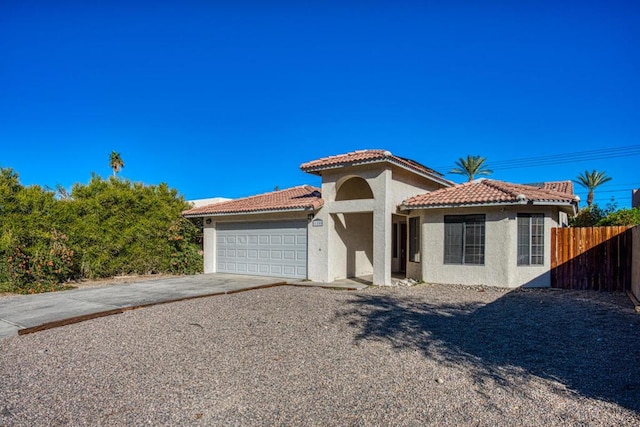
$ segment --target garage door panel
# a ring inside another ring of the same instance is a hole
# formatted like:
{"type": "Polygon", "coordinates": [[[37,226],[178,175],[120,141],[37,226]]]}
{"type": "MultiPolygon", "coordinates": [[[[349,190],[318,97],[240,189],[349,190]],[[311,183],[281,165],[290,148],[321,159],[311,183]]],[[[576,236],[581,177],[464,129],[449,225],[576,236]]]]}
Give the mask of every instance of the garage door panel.
{"type": "Polygon", "coordinates": [[[282,243],[282,236],[278,235],[273,235],[271,236],[270,237],[270,245],[281,245],[282,243]]]}
{"type": "Polygon", "coordinates": [[[219,272],[265,275],[298,278],[306,278],[307,272],[307,240],[306,233],[307,221],[280,221],[236,223],[217,223],[216,265],[219,272]]]}
{"type": "Polygon", "coordinates": [[[272,275],[275,275],[280,276],[283,274],[283,270],[281,265],[276,264],[272,264],[271,266],[270,264],[270,271],[272,275]]]}

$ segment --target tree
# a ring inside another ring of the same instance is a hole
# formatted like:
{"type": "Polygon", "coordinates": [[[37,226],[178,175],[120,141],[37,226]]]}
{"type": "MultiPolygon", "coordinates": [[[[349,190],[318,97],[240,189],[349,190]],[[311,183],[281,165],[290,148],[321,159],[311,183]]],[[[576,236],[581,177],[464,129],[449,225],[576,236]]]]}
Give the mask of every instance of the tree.
{"type": "Polygon", "coordinates": [[[600,220],[597,224],[599,226],[632,226],[640,224],[640,208],[635,208],[625,209],[621,209],[612,213],[608,214],[605,218],[600,220]]]}
{"type": "Polygon", "coordinates": [[[578,175],[574,182],[588,190],[587,205],[590,206],[592,205],[594,198],[594,190],[601,185],[613,179],[607,176],[605,172],[601,172],[594,170],[591,172],[585,170],[584,174],[578,175]]]}
{"type": "Polygon", "coordinates": [[[124,163],[119,152],[112,151],[110,155],[110,166],[113,170],[113,172],[114,178],[118,172],[124,167],[124,163]]]}
{"type": "Polygon", "coordinates": [[[486,158],[480,156],[476,156],[468,155],[466,159],[462,158],[455,162],[457,167],[452,169],[450,173],[458,174],[467,176],[469,182],[473,180],[475,175],[490,175],[494,171],[487,169],[485,164],[486,158]]]}

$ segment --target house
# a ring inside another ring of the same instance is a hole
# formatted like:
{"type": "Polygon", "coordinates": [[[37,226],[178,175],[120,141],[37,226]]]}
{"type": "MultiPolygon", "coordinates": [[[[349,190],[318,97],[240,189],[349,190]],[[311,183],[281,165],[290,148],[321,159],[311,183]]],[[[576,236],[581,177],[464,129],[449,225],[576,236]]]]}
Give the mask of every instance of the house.
{"type": "Polygon", "coordinates": [[[444,178],[442,174],[419,163],[383,150],[362,150],[306,162],[300,166],[303,171],[321,176],[321,189],[306,185],[240,199],[193,208],[182,213],[189,218],[204,218],[204,271],[265,275],[329,282],[349,277],[372,277],[375,285],[391,285],[393,276],[399,275],[434,283],[453,283],[510,287],[550,285],[550,231],[553,227],[566,225],[569,216],[576,213],[578,199],[574,196],[571,181],[522,185],[486,179],[458,185],[444,178]]]}

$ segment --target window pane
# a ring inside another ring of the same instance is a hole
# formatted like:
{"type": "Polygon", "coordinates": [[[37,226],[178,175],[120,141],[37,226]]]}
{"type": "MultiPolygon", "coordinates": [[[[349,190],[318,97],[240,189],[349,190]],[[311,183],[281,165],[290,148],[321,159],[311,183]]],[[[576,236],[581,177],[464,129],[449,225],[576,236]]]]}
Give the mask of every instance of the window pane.
{"type": "Polygon", "coordinates": [[[473,215],[465,218],[465,233],[464,256],[464,264],[484,264],[484,252],[485,228],[484,215],[473,215]]]}
{"type": "Polygon", "coordinates": [[[531,232],[531,264],[538,265],[544,265],[544,215],[533,215],[531,219],[532,223],[531,232]]]}
{"type": "Polygon", "coordinates": [[[518,265],[544,265],[544,214],[518,214],[518,265]]]}
{"type": "Polygon", "coordinates": [[[517,222],[518,220],[517,229],[518,229],[517,234],[518,241],[517,244],[517,265],[529,265],[530,261],[530,217],[526,216],[518,215],[517,222]]]}
{"type": "Polygon", "coordinates": [[[463,222],[447,222],[447,217],[445,217],[444,256],[444,264],[462,264],[463,250],[463,222]]]}
{"type": "Polygon", "coordinates": [[[420,262],[419,258],[420,248],[420,243],[419,239],[420,235],[420,217],[414,217],[409,219],[409,260],[412,262],[420,262]]]}
{"type": "Polygon", "coordinates": [[[485,215],[477,215],[457,216],[451,215],[445,217],[445,221],[444,264],[484,264],[485,224],[485,215]]]}

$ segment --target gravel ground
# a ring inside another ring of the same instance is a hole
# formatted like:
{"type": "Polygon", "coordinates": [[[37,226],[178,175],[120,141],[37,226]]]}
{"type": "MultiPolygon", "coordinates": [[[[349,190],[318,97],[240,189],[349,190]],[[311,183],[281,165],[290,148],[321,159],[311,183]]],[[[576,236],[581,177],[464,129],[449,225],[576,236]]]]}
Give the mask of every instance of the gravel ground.
{"type": "Polygon", "coordinates": [[[359,292],[311,288],[280,287],[156,306],[28,335],[0,340],[0,426],[105,425],[295,425],[314,426],[423,425],[524,426],[573,425],[640,426],[640,318],[625,295],[618,294],[549,290],[507,292],[503,290],[433,285],[404,288],[370,288],[359,292]]]}

